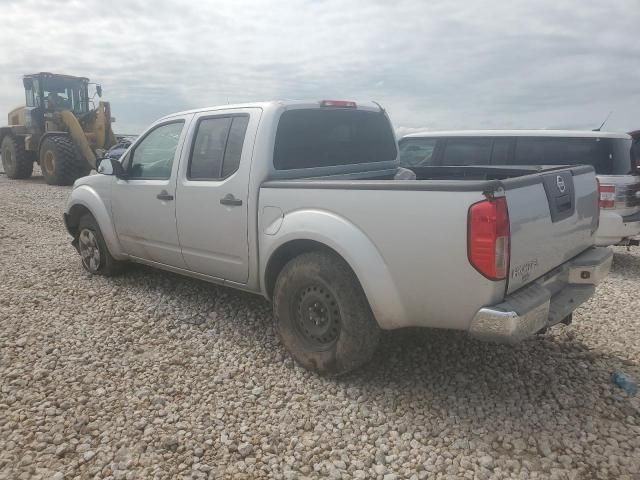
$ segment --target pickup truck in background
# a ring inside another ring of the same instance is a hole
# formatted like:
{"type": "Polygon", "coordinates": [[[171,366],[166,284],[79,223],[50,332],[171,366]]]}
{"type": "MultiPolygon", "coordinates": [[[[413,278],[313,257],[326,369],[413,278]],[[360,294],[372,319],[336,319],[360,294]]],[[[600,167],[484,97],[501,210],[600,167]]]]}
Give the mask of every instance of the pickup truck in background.
{"type": "Polygon", "coordinates": [[[634,151],[631,136],[624,133],[595,131],[559,130],[478,130],[474,131],[451,131],[441,132],[431,131],[407,135],[400,140],[400,162],[402,167],[410,168],[431,166],[492,165],[511,165],[524,166],[547,165],[590,165],[594,167],[599,183],[600,211],[599,227],[594,244],[599,246],[640,244],[640,159],[634,151]]]}
{"type": "Polygon", "coordinates": [[[613,258],[610,249],[592,247],[598,223],[598,191],[592,166],[541,168],[489,167],[421,168],[411,180],[400,180],[397,145],[391,124],[383,109],[373,104],[326,100],[315,102],[275,102],[221,106],[179,113],[162,118],[135,141],[120,160],[106,159],[99,164],[98,174],[76,180],[63,217],[86,270],[94,274],[113,275],[125,261],[133,261],[262,295],[273,302],[275,329],[282,343],[302,366],[322,374],[337,375],[351,371],[372,358],[382,330],[406,327],[428,327],[461,330],[481,339],[514,343],[557,323],[570,321],[572,311],[594,294],[595,285],[607,275],[613,258]]]}

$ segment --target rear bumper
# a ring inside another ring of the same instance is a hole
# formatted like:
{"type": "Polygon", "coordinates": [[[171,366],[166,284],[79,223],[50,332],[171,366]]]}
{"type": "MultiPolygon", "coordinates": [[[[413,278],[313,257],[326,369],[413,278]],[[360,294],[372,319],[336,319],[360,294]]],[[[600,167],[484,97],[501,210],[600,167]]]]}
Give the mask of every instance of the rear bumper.
{"type": "Polygon", "coordinates": [[[608,275],[612,263],[613,253],[610,249],[602,247],[592,247],[539,279],[510,295],[500,304],[482,308],[475,314],[470,326],[469,334],[483,340],[504,343],[516,343],[544,328],[557,324],[572,313],[578,306],[586,301],[593,295],[596,285],[608,275]]]}
{"type": "Polygon", "coordinates": [[[640,235],[640,212],[632,215],[624,216],[614,211],[610,211],[602,210],[600,214],[600,223],[596,235],[595,243],[599,246],[605,246],[614,245],[626,242],[629,239],[640,235]]]}

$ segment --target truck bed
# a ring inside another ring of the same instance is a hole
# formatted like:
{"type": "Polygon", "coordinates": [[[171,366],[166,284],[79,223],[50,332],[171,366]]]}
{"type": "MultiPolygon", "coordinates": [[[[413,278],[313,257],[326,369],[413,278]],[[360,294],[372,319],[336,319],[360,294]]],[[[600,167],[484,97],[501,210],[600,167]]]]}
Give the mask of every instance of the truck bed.
{"type": "MultiPolygon", "coordinates": [[[[381,322],[392,328],[399,326],[421,326],[468,329],[468,323],[481,306],[499,303],[507,295],[530,283],[592,246],[598,212],[594,170],[590,167],[578,166],[567,168],[434,167],[419,170],[419,180],[393,181],[387,174],[379,180],[329,178],[267,181],[261,186],[259,211],[283,212],[278,220],[286,230],[287,219],[306,214],[305,229],[312,229],[314,221],[308,220],[313,214],[327,215],[362,232],[373,245],[375,255],[379,255],[396,289],[398,301],[391,302],[395,292],[388,292],[387,298],[370,298],[374,312],[378,307],[389,317],[381,322]],[[506,196],[510,225],[510,261],[507,279],[499,281],[487,281],[469,262],[467,248],[467,217],[471,205],[496,196],[506,196]],[[572,196],[570,203],[557,203],[558,197],[550,190],[559,175],[565,181],[572,196]],[[384,306],[385,301],[393,303],[394,313],[384,306]]],[[[351,237],[335,232],[321,231],[316,234],[333,241],[344,254],[361,251],[363,247],[351,237]]],[[[260,237],[261,252],[269,252],[269,235],[260,237]]],[[[382,274],[371,270],[368,279],[382,274]]],[[[371,258],[369,262],[373,266],[379,260],[371,258]]],[[[268,225],[261,225],[258,230],[268,229],[268,225]]]]}

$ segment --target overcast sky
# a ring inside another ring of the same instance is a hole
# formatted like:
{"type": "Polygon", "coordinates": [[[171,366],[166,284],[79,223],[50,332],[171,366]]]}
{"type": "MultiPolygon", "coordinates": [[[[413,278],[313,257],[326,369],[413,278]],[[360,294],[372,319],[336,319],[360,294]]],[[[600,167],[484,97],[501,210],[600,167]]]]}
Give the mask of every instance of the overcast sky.
{"type": "Polygon", "coordinates": [[[136,133],[161,115],[194,107],[270,99],[373,99],[385,105],[400,133],[414,129],[507,128],[595,128],[613,110],[606,129],[620,131],[640,128],[640,0],[572,1],[557,0],[496,1],[411,0],[378,1],[319,0],[225,0],[190,2],[163,0],[1,0],[3,23],[0,33],[0,109],[3,119],[11,108],[24,103],[21,75],[41,71],[87,76],[104,86],[104,98],[112,102],[116,133],[136,133]]]}

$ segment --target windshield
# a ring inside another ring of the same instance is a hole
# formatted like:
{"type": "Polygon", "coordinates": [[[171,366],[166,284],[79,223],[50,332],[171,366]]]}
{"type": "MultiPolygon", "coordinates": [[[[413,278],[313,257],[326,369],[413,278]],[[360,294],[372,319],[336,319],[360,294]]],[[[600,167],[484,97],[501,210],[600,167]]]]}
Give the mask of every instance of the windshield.
{"type": "Polygon", "coordinates": [[[43,81],[43,94],[44,106],[46,110],[70,110],[76,113],[84,113],[88,112],[87,86],[83,81],[70,79],[56,78],[45,78],[43,81]]]}
{"type": "Polygon", "coordinates": [[[274,165],[276,169],[281,170],[334,166],[391,161],[395,160],[397,153],[396,140],[390,123],[384,113],[350,109],[297,109],[287,111],[282,114],[277,130],[274,153],[274,165]]]}

